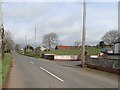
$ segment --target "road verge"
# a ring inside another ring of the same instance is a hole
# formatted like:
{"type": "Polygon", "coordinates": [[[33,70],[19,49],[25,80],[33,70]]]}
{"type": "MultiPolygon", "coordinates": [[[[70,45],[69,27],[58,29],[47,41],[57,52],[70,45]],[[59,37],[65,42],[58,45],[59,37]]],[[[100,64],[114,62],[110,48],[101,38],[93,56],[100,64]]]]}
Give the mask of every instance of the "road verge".
{"type": "Polygon", "coordinates": [[[6,53],[5,56],[4,60],[2,62],[2,87],[4,88],[6,86],[8,79],[9,75],[12,65],[12,53],[6,53]]]}

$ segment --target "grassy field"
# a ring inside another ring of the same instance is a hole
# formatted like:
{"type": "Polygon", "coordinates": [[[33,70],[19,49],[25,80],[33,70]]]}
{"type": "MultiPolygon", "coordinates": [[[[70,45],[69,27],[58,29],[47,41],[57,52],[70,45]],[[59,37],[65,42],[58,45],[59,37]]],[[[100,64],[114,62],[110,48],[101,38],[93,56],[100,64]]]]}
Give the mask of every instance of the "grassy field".
{"type": "Polygon", "coordinates": [[[25,54],[24,55],[32,57],[39,58],[39,56],[33,51],[34,52],[28,51],[30,52],[25,52],[25,54]]]}
{"type": "Polygon", "coordinates": [[[4,84],[7,79],[8,75],[12,62],[12,54],[11,53],[7,53],[6,55],[5,53],[5,57],[3,61],[2,62],[2,84],[4,84]]]}
{"type": "MultiPolygon", "coordinates": [[[[51,54],[64,55],[79,55],[81,51],[80,49],[76,49],[74,50],[57,50],[45,51],[44,54],[51,54]]],[[[102,49],[100,48],[91,47],[87,47],[86,50],[88,55],[96,54],[100,52],[101,52],[102,49]]]]}

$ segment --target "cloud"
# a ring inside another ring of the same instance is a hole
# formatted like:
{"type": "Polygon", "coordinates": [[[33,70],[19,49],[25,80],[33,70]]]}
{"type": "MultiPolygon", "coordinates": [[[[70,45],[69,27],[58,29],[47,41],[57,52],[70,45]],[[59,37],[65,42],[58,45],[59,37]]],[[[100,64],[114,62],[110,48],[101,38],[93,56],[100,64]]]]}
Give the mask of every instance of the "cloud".
{"type": "MultiPolygon", "coordinates": [[[[83,2],[83,0],[3,0],[3,2],[83,2]]],[[[87,0],[87,2],[118,2],[120,0],[87,0]]]]}
{"type": "MultiPolygon", "coordinates": [[[[37,28],[37,38],[36,42],[39,46],[42,41],[42,36],[50,32],[56,32],[58,35],[61,43],[63,44],[70,45],[74,45],[74,41],[78,40],[81,41],[83,25],[82,23],[83,21],[83,8],[82,3],[56,3],[58,2],[50,3],[42,3],[44,2],[38,3],[27,3],[23,2],[21,3],[17,3],[13,2],[15,3],[4,3],[3,7],[4,13],[4,24],[6,29],[10,31],[13,35],[14,39],[16,43],[20,43],[25,44],[25,36],[27,36],[28,41],[30,44],[34,44],[35,31],[34,33],[35,27],[37,28]]],[[[118,18],[117,7],[117,3],[87,3],[87,30],[86,35],[87,33],[86,43],[89,44],[97,44],[100,40],[102,36],[105,32],[110,30],[112,29],[116,29],[118,28],[117,23],[118,18]]]]}

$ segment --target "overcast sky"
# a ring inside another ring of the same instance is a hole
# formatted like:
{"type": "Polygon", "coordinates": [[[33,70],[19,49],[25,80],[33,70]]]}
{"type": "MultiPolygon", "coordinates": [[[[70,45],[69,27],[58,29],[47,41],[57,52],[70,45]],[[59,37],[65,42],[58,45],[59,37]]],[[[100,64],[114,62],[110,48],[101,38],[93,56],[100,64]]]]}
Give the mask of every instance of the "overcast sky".
{"type": "MultiPolygon", "coordinates": [[[[83,2],[4,2],[3,5],[3,14],[5,30],[6,30],[10,31],[13,36],[14,41],[17,43],[25,45],[25,37],[27,37],[27,39],[28,43],[33,45],[35,37],[34,31],[36,26],[37,33],[36,36],[36,41],[37,45],[40,45],[41,44],[43,35],[47,34],[48,33],[53,32],[57,33],[58,36],[60,41],[63,45],[74,45],[75,40],[80,41],[82,40],[83,12],[83,2]]],[[[114,30],[112,29],[118,30],[118,3],[116,2],[87,2],[87,21],[86,44],[89,45],[93,45],[98,44],[98,43],[103,35],[105,33],[110,30],[114,30]]]]}

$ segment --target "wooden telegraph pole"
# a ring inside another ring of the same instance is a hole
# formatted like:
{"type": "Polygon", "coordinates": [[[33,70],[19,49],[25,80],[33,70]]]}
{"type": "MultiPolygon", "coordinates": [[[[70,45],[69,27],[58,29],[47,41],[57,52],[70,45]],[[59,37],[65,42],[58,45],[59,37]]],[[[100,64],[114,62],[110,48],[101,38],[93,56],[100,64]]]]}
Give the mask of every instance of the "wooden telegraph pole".
{"type": "Polygon", "coordinates": [[[83,11],[83,28],[82,41],[82,53],[81,55],[82,59],[81,57],[82,61],[82,68],[84,68],[85,62],[85,46],[86,34],[86,0],[84,0],[83,4],[84,2],[83,11]]]}
{"type": "Polygon", "coordinates": [[[35,34],[34,43],[34,47],[36,44],[36,26],[35,28],[35,34]]]}

